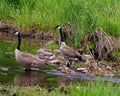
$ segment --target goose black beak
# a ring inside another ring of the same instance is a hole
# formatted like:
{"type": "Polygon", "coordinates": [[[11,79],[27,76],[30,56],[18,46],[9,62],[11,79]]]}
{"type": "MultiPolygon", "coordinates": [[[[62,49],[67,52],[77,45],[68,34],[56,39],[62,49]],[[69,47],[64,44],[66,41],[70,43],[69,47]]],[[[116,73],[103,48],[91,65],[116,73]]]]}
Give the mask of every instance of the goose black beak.
{"type": "Polygon", "coordinates": [[[17,30],[13,30],[11,33],[11,34],[15,34],[15,32],[19,32],[17,30]]]}

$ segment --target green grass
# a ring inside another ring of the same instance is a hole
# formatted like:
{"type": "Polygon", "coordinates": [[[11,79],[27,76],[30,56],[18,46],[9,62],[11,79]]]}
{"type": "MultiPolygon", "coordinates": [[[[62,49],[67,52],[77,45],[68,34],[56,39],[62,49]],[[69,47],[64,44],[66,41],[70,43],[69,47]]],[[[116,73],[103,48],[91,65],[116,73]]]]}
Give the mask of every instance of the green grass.
{"type": "MultiPolygon", "coordinates": [[[[0,58],[5,58],[9,57],[9,58],[12,56],[6,53],[13,52],[14,52],[14,51],[16,48],[17,44],[17,40],[14,42],[10,41],[9,43],[9,41],[1,40],[0,43],[0,58]]],[[[33,44],[35,43],[31,41],[32,42],[24,42],[22,39],[21,47],[21,51],[30,53],[35,54],[36,54],[38,49],[40,49],[39,43],[37,46],[37,44],[33,44]]]]}
{"type": "Polygon", "coordinates": [[[48,93],[48,89],[46,88],[42,88],[39,86],[30,86],[26,87],[12,86],[7,86],[0,85],[1,93],[2,94],[5,96],[13,96],[11,95],[16,94],[18,96],[119,96],[120,94],[120,87],[119,85],[115,85],[109,82],[110,83],[98,82],[99,81],[95,82],[88,83],[88,85],[77,84],[75,85],[71,84],[66,86],[64,85],[62,85],[49,92],[48,93]],[[1,90],[5,88],[7,87],[8,90],[10,87],[10,91],[8,92],[6,92],[1,90]]]}
{"type": "Polygon", "coordinates": [[[46,47],[49,49],[47,50],[52,50],[53,52],[54,49],[58,49],[60,47],[56,44],[54,44],[56,43],[52,41],[48,43],[47,42],[46,47]]]}
{"type": "Polygon", "coordinates": [[[74,42],[74,47],[77,47],[79,43],[78,41],[85,35],[91,32],[97,28],[101,28],[107,33],[114,36],[120,36],[120,7],[119,0],[46,0],[48,1],[42,0],[1,0],[0,5],[0,19],[11,20],[12,18],[13,22],[13,25],[17,27],[21,27],[24,29],[29,29],[31,25],[32,26],[35,25],[35,26],[39,26],[39,28],[43,29],[50,26],[51,29],[55,26],[59,24],[63,25],[66,23],[67,23],[72,25],[72,29],[75,34],[74,35],[73,44],[74,42]]]}

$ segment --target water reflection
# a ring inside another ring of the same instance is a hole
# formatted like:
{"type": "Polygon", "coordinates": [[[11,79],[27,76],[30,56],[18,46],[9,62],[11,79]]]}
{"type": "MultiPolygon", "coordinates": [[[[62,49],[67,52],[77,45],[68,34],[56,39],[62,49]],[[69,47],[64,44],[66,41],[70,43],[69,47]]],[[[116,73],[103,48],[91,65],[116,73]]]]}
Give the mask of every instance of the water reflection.
{"type": "Polygon", "coordinates": [[[51,82],[51,85],[54,80],[54,83],[55,87],[57,85],[55,84],[57,81],[57,76],[47,74],[43,72],[33,71],[30,72],[25,72],[21,73],[16,76],[15,75],[14,81],[14,85],[25,86],[35,85],[46,86],[46,87],[50,85],[51,82]]]}
{"type": "Polygon", "coordinates": [[[44,87],[56,87],[64,84],[67,85],[71,83],[73,83],[77,82],[77,80],[73,80],[69,78],[66,78],[66,76],[58,76],[50,74],[49,74],[42,72],[34,71],[30,71],[32,72],[25,72],[21,73],[16,76],[15,75],[14,81],[14,85],[25,86],[38,85],[44,87]]]}
{"type": "MultiPolygon", "coordinates": [[[[64,75],[59,76],[51,74],[44,72],[34,71],[30,71],[32,72],[25,72],[21,73],[16,76],[15,75],[14,81],[14,85],[25,86],[38,85],[44,87],[57,87],[64,84],[64,85],[68,85],[72,83],[75,83],[79,81],[79,79],[75,79],[69,78],[64,75]]],[[[89,81],[85,80],[83,80],[85,81],[81,83],[86,83],[89,81]]]]}
{"type": "Polygon", "coordinates": [[[25,72],[23,73],[22,73],[18,75],[14,78],[14,84],[17,85],[23,86],[24,85],[34,85],[41,84],[41,85],[45,83],[45,79],[43,75],[44,74],[39,74],[36,72],[25,72]]]}
{"type": "Polygon", "coordinates": [[[63,79],[60,81],[66,81],[63,83],[68,84],[69,84],[69,81],[71,83],[72,81],[72,83],[80,81],[78,82],[86,84],[86,82],[89,83],[87,82],[94,81],[104,81],[108,82],[109,81],[113,83],[117,83],[115,84],[119,83],[118,84],[120,83],[120,78],[118,77],[113,77],[107,76],[109,77],[105,76],[96,76],[93,74],[85,74],[78,72],[77,72],[73,74],[68,75],[70,74],[64,74],[60,72],[56,71],[58,70],[54,70],[52,71],[45,71],[48,73],[54,74],[60,76],[60,77],[59,81],[62,77],[63,79]]]}

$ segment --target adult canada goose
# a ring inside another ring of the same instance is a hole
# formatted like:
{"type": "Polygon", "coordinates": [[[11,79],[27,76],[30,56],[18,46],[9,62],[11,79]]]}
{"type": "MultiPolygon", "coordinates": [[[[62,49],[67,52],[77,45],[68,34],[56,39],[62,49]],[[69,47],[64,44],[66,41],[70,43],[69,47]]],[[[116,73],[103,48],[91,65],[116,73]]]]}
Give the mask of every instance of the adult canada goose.
{"type": "MultiPolygon", "coordinates": [[[[77,58],[81,61],[82,61],[82,57],[81,54],[72,48],[66,45],[66,42],[65,44],[62,32],[62,27],[59,25],[55,27],[55,29],[59,29],[61,39],[61,43],[60,50],[61,52],[64,56],[65,57],[69,58],[69,60],[72,58],[77,58]]],[[[69,67],[69,64],[68,66],[69,62],[68,62],[67,66],[69,67]]]]}
{"type": "Polygon", "coordinates": [[[20,49],[21,42],[21,38],[20,35],[21,37],[20,32],[16,31],[14,31],[14,34],[17,35],[18,39],[18,44],[16,49],[15,50],[15,55],[16,61],[20,63],[24,66],[25,66],[26,70],[30,70],[31,67],[33,67],[41,65],[45,65],[46,62],[45,61],[38,58],[38,57],[33,55],[29,53],[21,52],[20,49]]]}

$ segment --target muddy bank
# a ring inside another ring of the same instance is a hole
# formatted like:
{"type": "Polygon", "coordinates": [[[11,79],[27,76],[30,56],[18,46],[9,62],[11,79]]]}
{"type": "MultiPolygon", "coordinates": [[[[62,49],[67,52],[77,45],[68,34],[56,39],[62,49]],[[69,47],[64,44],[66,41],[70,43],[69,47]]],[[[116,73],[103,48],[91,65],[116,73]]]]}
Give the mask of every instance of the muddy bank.
{"type": "Polygon", "coordinates": [[[34,25],[29,26],[29,27],[28,29],[24,29],[20,27],[12,27],[14,26],[12,22],[12,21],[7,22],[2,20],[0,20],[0,38],[1,40],[5,40],[12,41],[16,39],[16,37],[12,34],[13,30],[17,30],[21,32],[21,36],[23,41],[26,40],[24,41],[28,41],[32,43],[37,45],[38,44],[44,44],[49,41],[51,41],[53,37],[52,30],[48,27],[49,28],[42,30],[44,29],[39,30],[41,29],[37,26],[32,26],[34,25]]]}

